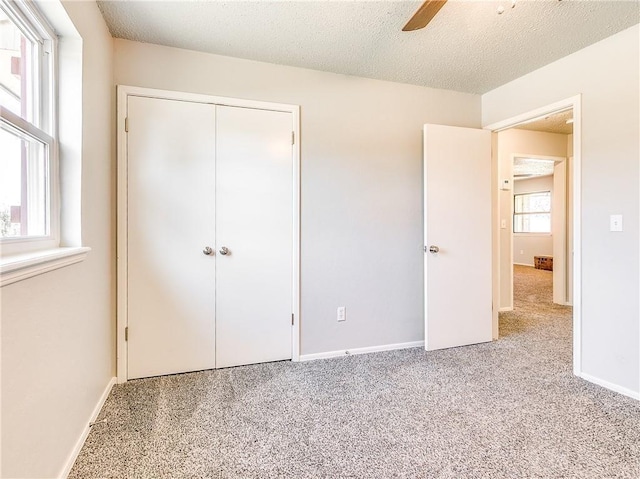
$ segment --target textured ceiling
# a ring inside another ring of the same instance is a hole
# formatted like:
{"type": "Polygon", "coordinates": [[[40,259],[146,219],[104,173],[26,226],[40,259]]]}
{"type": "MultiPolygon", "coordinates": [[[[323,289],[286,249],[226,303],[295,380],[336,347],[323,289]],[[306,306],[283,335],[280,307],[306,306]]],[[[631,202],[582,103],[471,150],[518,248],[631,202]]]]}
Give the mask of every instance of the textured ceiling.
{"type": "MultiPolygon", "coordinates": [[[[550,133],[569,134],[573,133],[573,125],[566,123],[568,119],[573,119],[573,109],[563,111],[553,114],[519,125],[514,129],[519,129],[550,133]]],[[[554,171],[554,161],[532,158],[514,157],[513,172],[514,180],[521,180],[541,176],[553,175],[554,171]]]]}
{"type": "Polygon", "coordinates": [[[98,1],[99,6],[113,36],[133,40],[273,63],[473,93],[483,93],[635,24],[640,21],[640,7],[637,0],[617,1],[583,0],[517,0],[515,8],[511,8],[511,0],[495,1],[450,0],[425,29],[413,32],[401,32],[402,27],[422,2],[412,1],[223,1],[98,1]],[[498,15],[497,10],[502,4],[505,13],[498,15]]]}
{"type": "Polygon", "coordinates": [[[572,109],[566,111],[551,115],[526,123],[519,125],[514,128],[519,129],[535,131],[551,133],[568,134],[573,134],[573,124],[567,124],[567,120],[574,118],[572,109]]]}
{"type": "Polygon", "coordinates": [[[528,179],[533,177],[553,175],[554,171],[554,160],[543,160],[531,158],[518,158],[514,158],[513,171],[514,180],[528,179]]]}

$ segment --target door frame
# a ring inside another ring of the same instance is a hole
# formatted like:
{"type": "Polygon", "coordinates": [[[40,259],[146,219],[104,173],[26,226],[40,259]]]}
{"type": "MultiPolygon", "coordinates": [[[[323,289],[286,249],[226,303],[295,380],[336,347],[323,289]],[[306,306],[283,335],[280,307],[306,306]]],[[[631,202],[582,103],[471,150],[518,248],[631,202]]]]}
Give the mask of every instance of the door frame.
{"type": "MultiPolygon", "coordinates": [[[[532,120],[569,109],[573,109],[573,155],[571,185],[572,192],[573,226],[571,250],[573,251],[573,328],[572,332],[573,340],[573,375],[582,376],[582,344],[581,340],[582,312],[582,295],[581,272],[582,267],[581,238],[581,133],[581,95],[579,94],[560,101],[484,126],[484,128],[496,133],[532,120]]],[[[496,186],[499,182],[498,173],[498,163],[497,150],[492,155],[492,163],[494,191],[493,197],[493,230],[494,234],[493,255],[494,272],[499,275],[499,253],[497,246],[497,241],[500,232],[499,205],[496,186]]],[[[497,310],[500,306],[497,302],[499,291],[499,276],[492,282],[494,286],[494,339],[497,339],[498,325],[497,310]]]]}
{"type": "Polygon", "coordinates": [[[125,333],[125,329],[128,325],[127,305],[128,301],[128,253],[127,249],[128,225],[128,168],[126,124],[128,97],[133,96],[220,105],[292,113],[293,208],[292,215],[293,222],[292,261],[292,361],[299,361],[300,357],[300,195],[301,191],[300,178],[300,106],[296,105],[275,103],[191,93],[147,88],[123,85],[117,85],[116,131],[117,135],[117,175],[116,264],[116,363],[117,383],[127,382],[127,370],[128,360],[125,333]]]}

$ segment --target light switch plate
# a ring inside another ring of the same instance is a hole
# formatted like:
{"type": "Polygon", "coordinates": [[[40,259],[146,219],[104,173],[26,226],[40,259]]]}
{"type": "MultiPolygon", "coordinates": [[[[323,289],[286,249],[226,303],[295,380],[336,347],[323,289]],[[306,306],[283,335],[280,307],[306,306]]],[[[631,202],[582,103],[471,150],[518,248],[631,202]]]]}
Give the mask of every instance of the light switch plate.
{"type": "Polygon", "coordinates": [[[621,215],[610,215],[610,231],[615,232],[622,232],[623,230],[623,216],[621,215]]]}

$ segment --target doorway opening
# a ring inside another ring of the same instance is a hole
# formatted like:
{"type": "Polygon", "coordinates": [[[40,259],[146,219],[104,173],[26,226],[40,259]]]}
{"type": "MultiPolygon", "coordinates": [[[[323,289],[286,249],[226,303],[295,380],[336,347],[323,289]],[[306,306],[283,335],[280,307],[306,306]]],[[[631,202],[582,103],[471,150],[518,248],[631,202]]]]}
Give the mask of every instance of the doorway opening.
{"type": "Polygon", "coordinates": [[[564,325],[564,332],[573,343],[573,373],[580,375],[580,258],[579,254],[580,192],[579,156],[580,140],[580,97],[575,97],[486,127],[494,132],[494,180],[496,185],[494,197],[494,304],[498,305],[494,312],[494,339],[521,329],[543,327],[556,328],[564,325]]]}
{"type": "MultiPolygon", "coordinates": [[[[551,302],[560,305],[571,306],[571,251],[570,247],[571,225],[567,220],[571,217],[571,201],[567,196],[568,186],[571,180],[569,164],[571,160],[569,156],[555,157],[541,157],[537,155],[528,155],[527,157],[515,156],[513,162],[513,186],[509,200],[512,207],[512,226],[508,231],[511,237],[511,270],[510,291],[501,292],[501,296],[506,293],[510,293],[510,304],[502,311],[514,309],[516,292],[515,283],[517,279],[516,270],[529,267],[545,271],[551,281],[551,302]]],[[[567,149],[565,145],[572,140],[572,134],[539,132],[537,140],[554,140],[563,155],[567,149]]]]}

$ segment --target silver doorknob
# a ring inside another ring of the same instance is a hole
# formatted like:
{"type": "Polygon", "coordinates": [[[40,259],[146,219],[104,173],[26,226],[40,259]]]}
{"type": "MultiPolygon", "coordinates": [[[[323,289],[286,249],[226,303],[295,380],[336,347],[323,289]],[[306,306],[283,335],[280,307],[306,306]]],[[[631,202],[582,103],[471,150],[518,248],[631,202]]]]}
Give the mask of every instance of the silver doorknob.
{"type": "Polygon", "coordinates": [[[212,255],[213,253],[213,249],[210,247],[208,246],[203,249],[203,254],[208,255],[212,255]]]}
{"type": "Polygon", "coordinates": [[[228,255],[229,253],[229,249],[227,247],[223,246],[219,251],[220,254],[223,255],[228,255]]]}
{"type": "Polygon", "coordinates": [[[439,247],[434,245],[431,245],[429,248],[429,252],[434,253],[434,254],[439,252],[439,247]]]}

